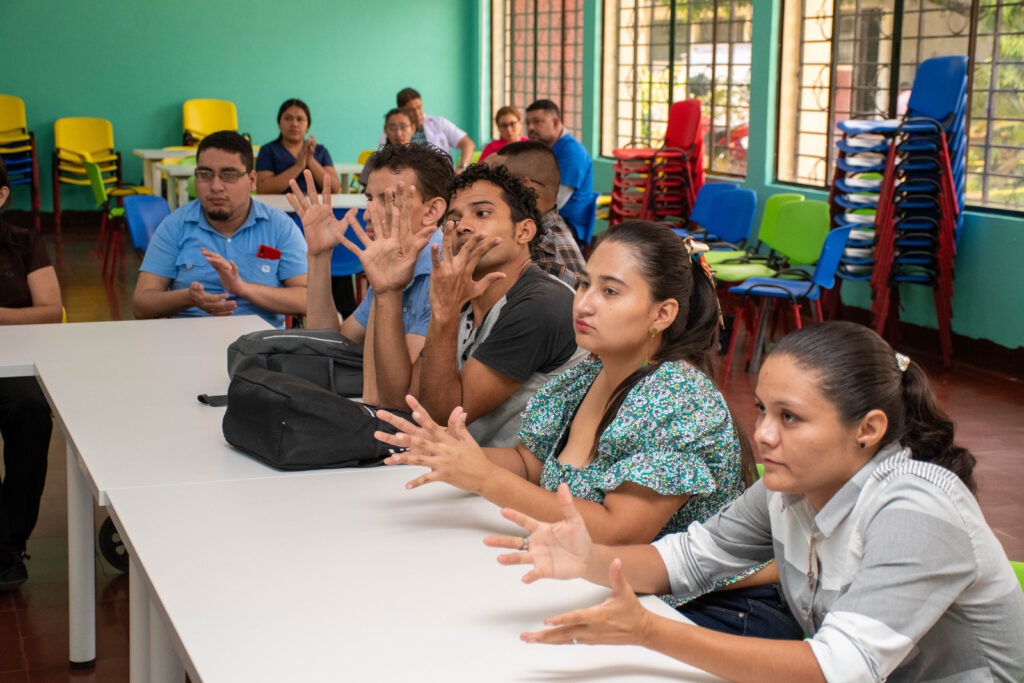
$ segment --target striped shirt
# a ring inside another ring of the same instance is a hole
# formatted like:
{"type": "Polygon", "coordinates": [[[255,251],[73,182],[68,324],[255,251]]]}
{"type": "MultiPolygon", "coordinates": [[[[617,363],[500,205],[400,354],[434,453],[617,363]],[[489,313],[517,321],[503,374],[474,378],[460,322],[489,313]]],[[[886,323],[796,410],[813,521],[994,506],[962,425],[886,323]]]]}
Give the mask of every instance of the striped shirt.
{"type": "Polygon", "coordinates": [[[530,246],[531,258],[538,267],[559,279],[575,289],[578,283],[578,274],[585,270],[585,264],[579,248],[571,230],[554,208],[542,216],[542,225],[546,232],[535,246],[532,242],[530,246]]]}
{"type": "Polygon", "coordinates": [[[880,451],[816,513],[803,496],[767,491],[760,480],[730,506],[702,524],[693,523],[686,533],[670,535],[655,542],[668,571],[673,594],[703,592],[719,578],[775,556],[786,601],[806,632],[814,634],[808,641],[827,681],[1024,681],[1024,594],[997,539],[988,527],[974,497],[954,474],[938,465],[910,459],[910,451],[891,444],[880,451]]]}

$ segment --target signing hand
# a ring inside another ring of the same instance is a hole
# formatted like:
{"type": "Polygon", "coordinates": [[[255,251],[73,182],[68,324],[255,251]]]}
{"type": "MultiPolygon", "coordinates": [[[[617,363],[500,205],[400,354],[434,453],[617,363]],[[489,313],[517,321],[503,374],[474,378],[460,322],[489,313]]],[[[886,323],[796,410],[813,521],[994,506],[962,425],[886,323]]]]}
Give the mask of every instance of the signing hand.
{"type": "Polygon", "coordinates": [[[533,564],[534,568],[522,577],[523,583],[531,583],[542,578],[567,579],[584,577],[593,544],[582,517],[575,506],[567,484],[561,483],[557,491],[557,498],[563,514],[563,520],[555,523],[540,522],[521,512],[506,508],[502,510],[502,515],[525,529],[529,534],[528,550],[523,550],[523,538],[516,536],[489,536],[484,539],[485,545],[521,551],[498,556],[498,562],[506,565],[533,564]]]}
{"type": "MultiPolygon", "coordinates": [[[[294,179],[289,182],[292,191],[286,195],[289,203],[302,220],[304,234],[308,247],[308,254],[313,257],[329,255],[344,237],[347,226],[359,226],[356,219],[357,209],[350,209],[340,221],[334,217],[330,192],[325,189],[321,194],[317,193],[311,171],[307,169],[304,172],[307,190],[306,194],[301,193],[294,179]]],[[[325,173],[322,187],[329,188],[329,175],[325,173]]]]}
{"type": "Polygon", "coordinates": [[[487,458],[466,428],[466,412],[460,407],[455,408],[450,415],[447,430],[432,420],[425,409],[411,396],[407,396],[406,400],[412,411],[413,418],[419,426],[386,411],[378,411],[377,416],[399,429],[401,433],[391,434],[378,431],[374,433],[375,438],[385,443],[410,449],[402,453],[392,455],[384,461],[387,465],[404,464],[428,466],[432,471],[407,483],[406,488],[411,489],[433,481],[443,481],[463,490],[479,493],[494,465],[487,458]]]}
{"type": "Polygon", "coordinates": [[[303,148],[302,152],[304,159],[304,167],[309,168],[309,164],[315,160],[314,155],[317,143],[315,136],[310,135],[303,143],[303,148]]]}
{"type": "Polygon", "coordinates": [[[646,641],[654,615],[642,606],[623,574],[621,559],[614,559],[609,566],[609,579],[613,590],[611,596],[600,605],[563,614],[546,619],[544,623],[552,628],[537,632],[520,634],[521,639],[528,643],[573,644],[641,644],[646,641]]]}
{"type": "Polygon", "coordinates": [[[473,274],[476,266],[485,254],[500,243],[501,237],[490,239],[485,235],[475,234],[466,239],[455,255],[455,245],[459,238],[453,221],[448,221],[445,227],[442,245],[444,260],[440,258],[440,251],[435,244],[431,249],[433,267],[430,284],[429,295],[432,312],[458,314],[464,304],[474,298],[481,295],[494,282],[507,276],[503,273],[489,273],[479,280],[473,280],[473,274]]]}
{"type": "Polygon", "coordinates": [[[228,300],[229,294],[227,293],[216,294],[206,293],[203,284],[197,281],[193,281],[190,286],[189,292],[193,305],[210,314],[216,316],[223,316],[232,315],[237,307],[237,302],[233,300],[228,300]]]}
{"type": "Polygon", "coordinates": [[[201,247],[201,252],[205,256],[208,263],[216,270],[225,291],[245,298],[244,290],[248,284],[239,276],[239,270],[237,265],[233,260],[229,261],[219,254],[210,251],[201,247]]]}
{"type": "Polygon", "coordinates": [[[368,234],[359,229],[355,231],[365,247],[361,251],[353,245],[345,245],[359,257],[368,281],[378,294],[389,291],[401,291],[412,281],[417,260],[422,249],[428,242],[435,228],[431,225],[415,224],[414,213],[417,201],[417,189],[399,182],[395,187],[385,189],[383,201],[369,201],[367,209],[368,226],[372,232],[368,234]]]}

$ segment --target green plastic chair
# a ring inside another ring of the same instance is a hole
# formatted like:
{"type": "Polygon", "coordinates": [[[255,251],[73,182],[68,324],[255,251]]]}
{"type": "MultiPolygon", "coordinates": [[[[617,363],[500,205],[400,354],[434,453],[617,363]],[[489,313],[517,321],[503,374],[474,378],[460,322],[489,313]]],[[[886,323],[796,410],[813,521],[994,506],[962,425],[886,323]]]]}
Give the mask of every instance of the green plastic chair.
{"type": "Polygon", "coordinates": [[[104,177],[100,166],[91,160],[90,155],[84,153],[80,155],[97,207],[101,209],[101,225],[96,254],[103,253],[103,263],[102,272],[106,273],[108,260],[111,260],[109,273],[111,280],[115,270],[123,234],[123,225],[124,209],[120,206],[110,206],[111,199],[134,195],[149,195],[153,192],[148,188],[139,186],[111,187],[106,186],[109,179],[104,177]]]}
{"type": "Polygon", "coordinates": [[[1019,581],[1023,591],[1024,589],[1024,562],[1016,561],[1010,561],[1011,566],[1019,581]]]}
{"type": "MultiPolygon", "coordinates": [[[[810,265],[815,263],[820,253],[831,224],[830,206],[826,201],[806,200],[784,202],[779,206],[775,225],[768,239],[762,240],[778,254],[785,267],[799,265],[810,265]]],[[[754,262],[721,263],[713,267],[717,281],[740,282],[752,277],[776,277],[780,269],[770,267],[767,262],[754,262]]]]}
{"type": "MultiPolygon", "coordinates": [[[[783,204],[794,201],[803,201],[805,196],[795,193],[782,193],[771,196],[766,200],[757,238],[758,242],[772,244],[777,223],[779,209],[783,204]]],[[[723,262],[741,258],[749,258],[758,259],[758,255],[754,253],[755,245],[745,245],[749,248],[744,250],[732,251],[723,250],[719,251],[712,251],[705,254],[706,261],[712,266],[723,262]]],[[[768,258],[761,255],[761,259],[768,258]]]]}

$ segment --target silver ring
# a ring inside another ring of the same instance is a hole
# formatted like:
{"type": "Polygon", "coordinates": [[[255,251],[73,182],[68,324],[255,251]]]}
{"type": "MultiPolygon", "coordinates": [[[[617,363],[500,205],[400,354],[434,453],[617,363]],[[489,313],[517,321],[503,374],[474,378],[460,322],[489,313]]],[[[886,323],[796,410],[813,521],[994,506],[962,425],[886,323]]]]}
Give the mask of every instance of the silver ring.
{"type": "Polygon", "coordinates": [[[529,545],[529,536],[526,536],[522,538],[522,544],[521,551],[524,552],[528,551],[529,545]]]}
{"type": "Polygon", "coordinates": [[[578,645],[579,643],[578,639],[573,637],[572,642],[574,645],[578,645]]]}

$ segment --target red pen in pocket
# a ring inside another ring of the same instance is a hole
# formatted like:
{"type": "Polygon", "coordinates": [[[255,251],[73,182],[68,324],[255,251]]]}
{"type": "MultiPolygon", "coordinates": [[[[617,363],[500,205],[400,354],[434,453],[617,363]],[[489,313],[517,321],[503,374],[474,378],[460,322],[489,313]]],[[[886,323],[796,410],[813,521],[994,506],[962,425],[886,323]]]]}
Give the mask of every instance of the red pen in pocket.
{"type": "Polygon", "coordinates": [[[281,258],[281,254],[280,250],[264,245],[260,245],[257,252],[257,256],[260,258],[272,260],[278,260],[281,258]]]}

